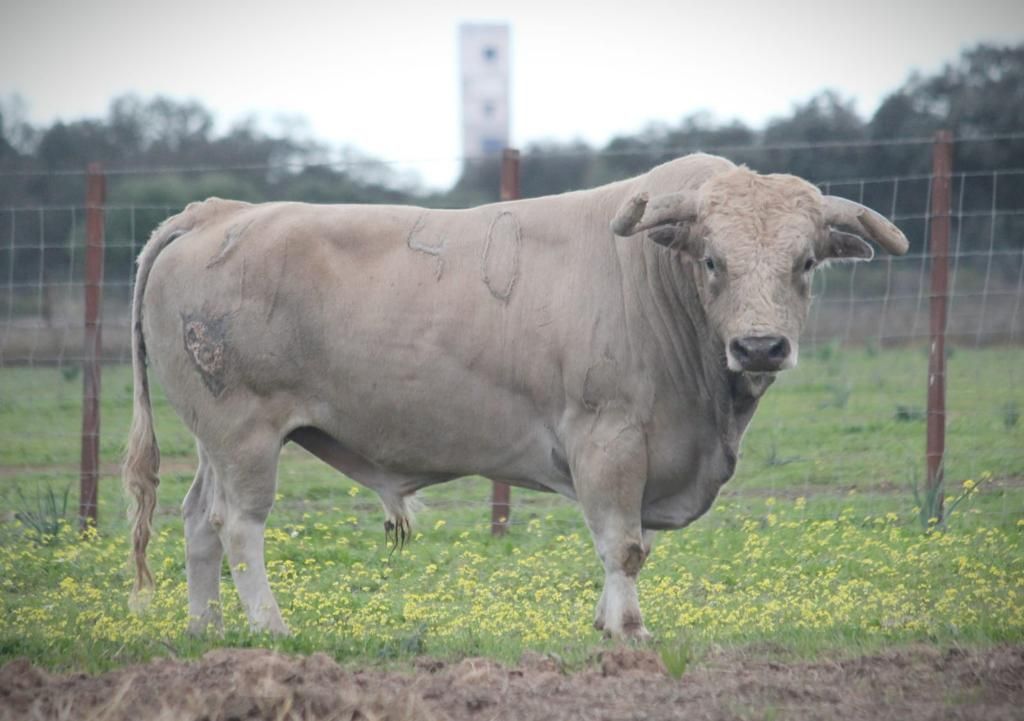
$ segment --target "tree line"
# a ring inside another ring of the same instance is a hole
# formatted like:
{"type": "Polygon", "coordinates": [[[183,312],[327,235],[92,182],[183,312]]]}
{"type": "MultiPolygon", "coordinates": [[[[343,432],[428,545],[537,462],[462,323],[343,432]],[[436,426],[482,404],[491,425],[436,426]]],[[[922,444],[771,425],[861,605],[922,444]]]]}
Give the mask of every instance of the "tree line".
{"type": "MultiPolygon", "coordinates": [[[[249,120],[218,133],[213,113],[199,102],[128,95],[113,99],[106,116],[33,127],[15,98],[0,102],[0,225],[0,234],[11,236],[9,243],[0,242],[0,277],[33,278],[81,262],[73,251],[84,226],[72,213],[49,215],[8,209],[82,204],[85,183],[78,171],[93,160],[121,170],[191,168],[188,172],[145,172],[110,175],[107,196],[111,205],[138,207],[131,213],[108,212],[108,273],[127,272],[136,245],[165,214],[210,195],[257,201],[274,199],[316,202],[411,203],[434,207],[464,207],[498,199],[499,160],[495,158],[465,159],[459,180],[448,190],[430,192],[392,167],[349,147],[340,151],[303,135],[296,123],[271,133],[249,120]]],[[[869,119],[859,116],[852,100],[830,89],[794,106],[791,113],[755,129],[737,120],[722,121],[703,111],[683,118],[677,124],[652,124],[640,132],[618,135],[599,148],[580,141],[537,141],[522,148],[521,195],[528,197],[593,186],[633,175],[685,152],[711,149],[763,172],[791,172],[818,182],[833,181],[828,191],[853,196],[905,219],[908,234],[923,233],[928,181],[906,181],[897,189],[888,178],[929,173],[932,152],[928,143],[901,142],[928,137],[942,127],[958,137],[953,165],[958,172],[1024,168],[1024,115],[1024,44],[1016,46],[977,45],[934,74],[915,74],[886,97],[869,119]]],[[[989,177],[970,178],[956,196],[966,210],[998,208],[1024,208],[1024,177],[1012,173],[1000,177],[997,187],[989,177]]],[[[982,227],[965,234],[968,243],[997,242],[1000,246],[1021,247],[1023,231],[1019,216],[1007,216],[987,235],[982,227]]]]}

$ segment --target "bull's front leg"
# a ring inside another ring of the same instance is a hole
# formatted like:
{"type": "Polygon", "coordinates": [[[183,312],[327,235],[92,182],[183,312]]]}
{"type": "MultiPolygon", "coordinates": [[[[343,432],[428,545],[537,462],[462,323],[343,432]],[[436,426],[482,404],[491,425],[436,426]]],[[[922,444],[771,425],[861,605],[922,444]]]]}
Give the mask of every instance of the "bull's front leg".
{"type": "MultiPolygon", "coordinates": [[[[606,615],[605,604],[605,593],[603,589],[596,608],[594,624],[595,629],[601,631],[605,631],[605,619],[606,615]]],[[[644,529],[643,534],[644,559],[645,563],[653,548],[653,543],[656,531],[644,529]]]]}
{"type": "Polygon", "coordinates": [[[575,489],[596,548],[605,570],[605,583],[597,610],[595,625],[610,637],[643,640],[651,638],[643,623],[639,605],[636,582],[637,576],[646,559],[648,547],[641,524],[641,509],[647,469],[645,440],[639,424],[631,421],[606,418],[599,421],[575,446],[571,462],[575,489]]]}

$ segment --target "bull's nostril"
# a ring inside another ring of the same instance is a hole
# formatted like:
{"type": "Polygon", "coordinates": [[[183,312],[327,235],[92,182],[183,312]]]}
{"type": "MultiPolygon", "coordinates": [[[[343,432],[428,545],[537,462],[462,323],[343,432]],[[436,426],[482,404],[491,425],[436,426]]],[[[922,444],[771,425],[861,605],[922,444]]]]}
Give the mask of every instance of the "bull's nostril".
{"type": "Polygon", "coordinates": [[[770,346],[768,350],[768,356],[773,360],[781,361],[788,357],[790,350],[789,340],[784,337],[778,337],[770,346]]]}
{"type": "Polygon", "coordinates": [[[735,358],[742,363],[744,361],[748,358],[750,354],[747,347],[743,341],[739,339],[733,339],[730,344],[730,350],[735,358]]]}

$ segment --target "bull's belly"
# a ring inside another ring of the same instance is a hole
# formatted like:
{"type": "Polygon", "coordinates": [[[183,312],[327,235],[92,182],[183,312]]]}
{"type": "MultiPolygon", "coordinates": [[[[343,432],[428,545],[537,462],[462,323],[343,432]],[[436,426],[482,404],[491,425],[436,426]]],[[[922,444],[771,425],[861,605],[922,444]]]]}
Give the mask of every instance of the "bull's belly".
{"type": "Polygon", "coordinates": [[[571,481],[555,462],[564,452],[549,423],[536,415],[522,399],[510,393],[494,393],[492,403],[477,405],[468,400],[464,385],[460,390],[439,388],[430,401],[417,401],[418,392],[412,390],[403,401],[402,394],[382,393],[374,397],[354,399],[341,392],[326,402],[318,402],[310,415],[314,425],[383,471],[406,480],[415,488],[463,476],[478,475],[504,480],[526,487],[540,487],[563,494],[572,493],[571,481]]]}

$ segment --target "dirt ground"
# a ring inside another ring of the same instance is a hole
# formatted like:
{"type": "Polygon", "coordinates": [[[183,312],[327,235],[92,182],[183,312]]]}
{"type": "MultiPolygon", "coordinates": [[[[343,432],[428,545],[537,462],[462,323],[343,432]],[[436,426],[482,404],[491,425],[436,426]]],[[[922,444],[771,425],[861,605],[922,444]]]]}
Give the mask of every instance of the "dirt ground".
{"type": "Polygon", "coordinates": [[[855,658],[784,663],[770,648],[712,653],[676,679],[667,674],[657,653],[627,648],[602,651],[585,670],[566,674],[557,659],[528,653],[515,668],[473,658],[451,663],[421,658],[410,671],[342,668],[324,653],[298,658],[259,649],[211,651],[198,661],[159,660],[97,676],[48,674],[20,658],[0,668],[0,719],[49,719],[226,721],[248,719],[362,721],[536,719],[724,719],[1024,719],[1024,645],[979,651],[919,646],[855,658]]]}

